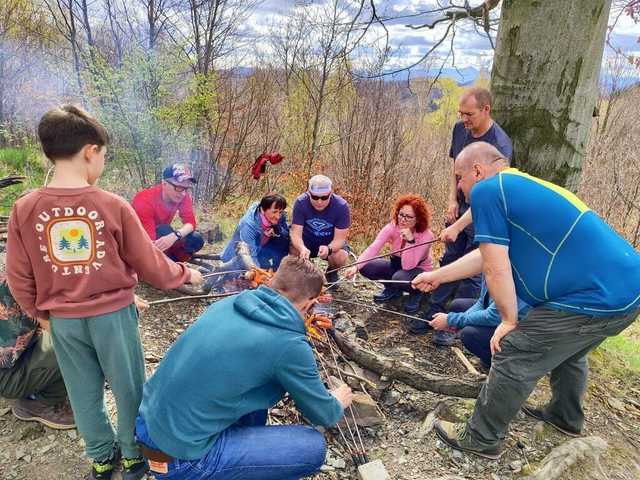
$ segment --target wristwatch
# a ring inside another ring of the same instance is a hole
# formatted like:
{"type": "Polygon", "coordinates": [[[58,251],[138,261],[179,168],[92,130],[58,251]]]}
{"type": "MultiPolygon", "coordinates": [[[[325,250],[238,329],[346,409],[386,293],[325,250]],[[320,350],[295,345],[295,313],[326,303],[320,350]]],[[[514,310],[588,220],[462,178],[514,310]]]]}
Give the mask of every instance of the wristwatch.
{"type": "Polygon", "coordinates": [[[174,231],[174,233],[179,241],[183,236],[179,230],[175,230],[177,231],[174,231]]]}

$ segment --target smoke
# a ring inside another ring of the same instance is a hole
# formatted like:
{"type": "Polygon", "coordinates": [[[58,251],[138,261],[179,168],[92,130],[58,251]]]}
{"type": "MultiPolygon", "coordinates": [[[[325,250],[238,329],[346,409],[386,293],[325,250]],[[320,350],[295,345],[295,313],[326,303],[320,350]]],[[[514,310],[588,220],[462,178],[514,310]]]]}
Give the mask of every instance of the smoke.
{"type": "Polygon", "coordinates": [[[72,82],[73,72],[71,66],[58,52],[49,52],[38,49],[21,40],[0,39],[0,100],[2,108],[0,110],[0,124],[13,127],[9,130],[26,129],[32,131],[42,114],[49,109],[64,102],[78,102],[78,92],[72,82]]]}

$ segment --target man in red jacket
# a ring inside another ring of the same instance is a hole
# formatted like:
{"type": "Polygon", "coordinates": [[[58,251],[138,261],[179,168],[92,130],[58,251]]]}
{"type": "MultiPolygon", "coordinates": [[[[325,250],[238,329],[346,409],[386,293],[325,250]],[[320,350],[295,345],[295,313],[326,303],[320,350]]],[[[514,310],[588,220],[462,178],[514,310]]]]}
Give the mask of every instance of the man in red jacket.
{"type": "Polygon", "coordinates": [[[204,246],[204,240],[201,234],[195,230],[196,222],[193,210],[192,201],[189,191],[196,182],[189,168],[183,164],[176,163],[165,168],[163,172],[163,179],[160,184],[138,192],[132,201],[132,205],[146,231],[159,249],[174,261],[187,261],[204,246]],[[177,211],[182,222],[182,226],[176,230],[170,227],[177,211]]]}

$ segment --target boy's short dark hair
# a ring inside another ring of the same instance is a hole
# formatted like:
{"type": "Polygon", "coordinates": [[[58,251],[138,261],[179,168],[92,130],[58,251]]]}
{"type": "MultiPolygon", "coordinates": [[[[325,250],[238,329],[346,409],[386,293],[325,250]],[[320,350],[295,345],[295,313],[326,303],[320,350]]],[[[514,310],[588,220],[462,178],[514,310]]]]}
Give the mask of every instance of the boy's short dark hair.
{"type": "Polygon", "coordinates": [[[109,143],[109,136],[105,127],[97,120],[79,107],[72,105],[65,105],[50,110],[43,115],[38,126],[38,135],[45,155],[53,162],[74,156],[86,145],[96,145],[103,147],[109,143]]]}
{"type": "Polygon", "coordinates": [[[288,255],[282,261],[277,271],[271,284],[272,288],[276,290],[293,302],[301,302],[313,299],[320,295],[325,279],[323,274],[311,261],[292,255],[288,255]]]}
{"type": "Polygon", "coordinates": [[[260,203],[260,207],[263,211],[267,210],[273,206],[278,209],[285,210],[287,206],[287,201],[282,195],[278,194],[268,194],[261,199],[260,203]]]}

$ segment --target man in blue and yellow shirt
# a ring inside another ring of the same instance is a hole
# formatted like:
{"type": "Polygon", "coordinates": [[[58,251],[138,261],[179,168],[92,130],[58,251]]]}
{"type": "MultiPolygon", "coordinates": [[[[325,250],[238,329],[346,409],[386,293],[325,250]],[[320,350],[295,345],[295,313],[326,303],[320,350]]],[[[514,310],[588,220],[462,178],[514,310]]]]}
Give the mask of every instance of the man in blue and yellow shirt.
{"type": "Polygon", "coordinates": [[[640,254],[572,193],[558,186],[513,169],[496,148],[482,141],[465,148],[456,159],[455,166],[460,188],[470,201],[479,249],[436,271],[423,273],[412,282],[420,289],[428,291],[444,283],[483,272],[491,295],[497,306],[502,320],[490,342],[493,360],[488,380],[482,389],[472,418],[465,424],[458,425],[441,421],[436,426],[436,433],[450,446],[489,458],[497,458],[509,424],[542,376],[551,371],[552,400],[542,409],[524,406],[525,413],[548,423],[564,433],[574,436],[581,434],[584,420],[582,405],[588,375],[587,354],[608,337],[617,335],[636,319],[640,306],[640,254]],[[533,307],[522,321],[517,322],[517,297],[533,307]]]}

